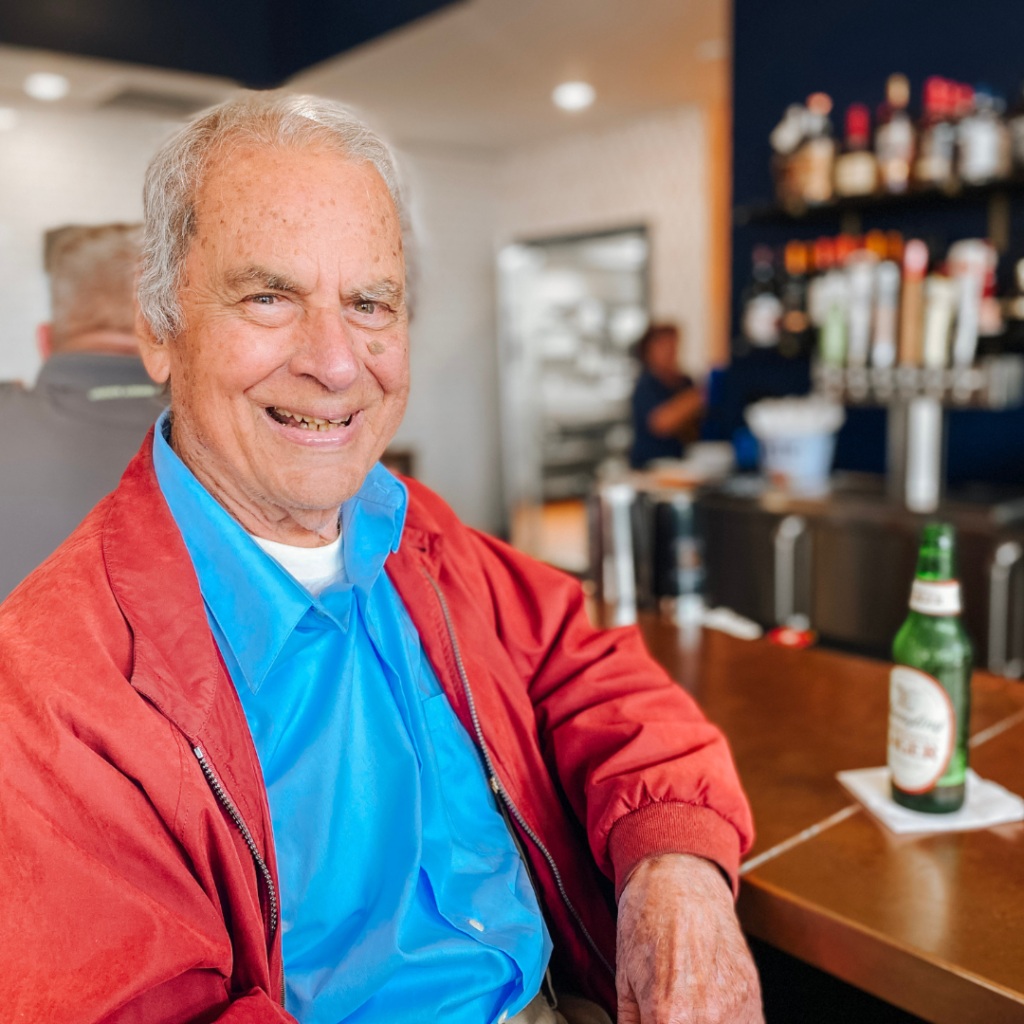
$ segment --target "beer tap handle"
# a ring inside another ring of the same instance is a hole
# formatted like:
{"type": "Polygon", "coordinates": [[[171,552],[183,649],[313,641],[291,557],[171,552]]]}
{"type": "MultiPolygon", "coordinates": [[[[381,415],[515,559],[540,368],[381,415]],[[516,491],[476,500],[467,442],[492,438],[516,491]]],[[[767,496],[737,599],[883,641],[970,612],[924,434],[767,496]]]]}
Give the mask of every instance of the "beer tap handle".
{"type": "MultiPolygon", "coordinates": [[[[1011,664],[1008,650],[1009,638],[1010,587],[1013,570],[1024,554],[1024,549],[1017,541],[1005,541],[996,548],[989,572],[989,616],[987,669],[994,674],[1006,675],[1011,664]]],[[[1020,675],[1020,668],[1016,665],[1015,677],[1020,675]]]]}

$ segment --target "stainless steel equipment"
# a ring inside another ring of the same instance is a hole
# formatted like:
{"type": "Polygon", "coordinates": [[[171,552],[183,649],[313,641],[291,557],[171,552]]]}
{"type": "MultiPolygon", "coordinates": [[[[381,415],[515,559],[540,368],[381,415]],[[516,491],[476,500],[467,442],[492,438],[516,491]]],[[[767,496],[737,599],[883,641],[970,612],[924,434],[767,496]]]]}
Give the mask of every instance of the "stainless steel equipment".
{"type": "Polygon", "coordinates": [[[814,372],[815,389],[830,399],[850,405],[883,405],[887,407],[887,488],[890,499],[903,504],[913,513],[932,513],[938,508],[944,491],[946,443],[946,410],[956,408],[1004,409],[1020,405],[1024,399],[1024,359],[1015,354],[984,357],[976,366],[925,369],[907,366],[868,369],[816,366],[814,372]]]}
{"type": "Polygon", "coordinates": [[[635,622],[638,608],[659,609],[675,617],[687,617],[700,599],[704,573],[700,542],[695,527],[694,492],[690,489],[657,487],[637,473],[630,480],[599,485],[590,501],[591,566],[599,600],[611,607],[613,624],[623,625],[635,622]]]}
{"type": "Polygon", "coordinates": [[[917,515],[886,497],[880,480],[838,480],[832,494],[823,500],[799,501],[762,489],[756,481],[740,480],[703,492],[697,502],[697,522],[703,545],[707,603],[725,605],[767,627],[779,624],[810,624],[827,643],[888,659],[893,637],[902,622],[914,569],[919,530],[925,518],[943,518],[958,527],[966,626],[975,643],[978,664],[1000,674],[1020,678],[1024,664],[1024,504],[1019,499],[996,501],[986,506],[945,500],[932,517],[917,515]]]}

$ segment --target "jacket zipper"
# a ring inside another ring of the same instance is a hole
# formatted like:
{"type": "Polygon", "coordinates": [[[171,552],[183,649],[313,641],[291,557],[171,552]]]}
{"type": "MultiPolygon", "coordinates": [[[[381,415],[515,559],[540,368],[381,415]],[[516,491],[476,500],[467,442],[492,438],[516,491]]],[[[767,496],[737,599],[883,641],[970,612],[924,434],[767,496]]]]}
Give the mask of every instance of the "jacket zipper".
{"type": "Polygon", "coordinates": [[[209,763],[201,746],[195,745],[193,750],[203,773],[213,793],[241,834],[259,871],[265,882],[268,894],[270,927],[270,939],[272,944],[278,927],[278,898],[275,884],[269,868],[261,855],[249,829],[209,763]]]}
{"type": "Polygon", "coordinates": [[[553,857],[543,842],[527,823],[496,772],[485,740],[446,599],[439,585],[427,569],[423,567],[423,572],[434,590],[440,604],[454,655],[461,683],[467,702],[477,742],[488,774],[491,787],[520,827],[544,857],[553,875],[562,901],[576,922],[582,934],[597,957],[614,979],[615,971],[603,954],[583,922],[582,918],[567,894],[561,874],[553,857]]]}

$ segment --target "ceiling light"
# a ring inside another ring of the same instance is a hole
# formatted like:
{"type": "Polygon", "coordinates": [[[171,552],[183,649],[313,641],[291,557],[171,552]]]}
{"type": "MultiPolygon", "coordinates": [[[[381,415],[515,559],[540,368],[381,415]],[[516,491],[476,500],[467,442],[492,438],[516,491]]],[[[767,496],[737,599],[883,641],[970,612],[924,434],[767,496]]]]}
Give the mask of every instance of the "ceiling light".
{"type": "Polygon", "coordinates": [[[594,102],[596,95],[594,88],[588,83],[580,81],[563,82],[552,91],[552,99],[556,106],[564,110],[573,112],[582,110],[590,106],[594,102]]]}
{"type": "Polygon", "coordinates": [[[16,127],[18,118],[17,113],[13,108],[5,107],[0,107],[0,131],[4,131],[11,130],[16,127]]]}
{"type": "Polygon", "coordinates": [[[69,92],[70,84],[67,78],[60,74],[49,72],[36,72],[27,76],[23,83],[23,89],[32,98],[43,101],[56,101],[65,97],[69,92]]]}

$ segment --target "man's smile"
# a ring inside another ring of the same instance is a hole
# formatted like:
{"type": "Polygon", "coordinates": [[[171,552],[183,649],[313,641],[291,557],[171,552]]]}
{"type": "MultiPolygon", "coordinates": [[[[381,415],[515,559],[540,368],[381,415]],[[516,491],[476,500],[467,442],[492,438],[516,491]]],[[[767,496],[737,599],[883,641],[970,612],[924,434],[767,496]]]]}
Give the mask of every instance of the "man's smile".
{"type": "Polygon", "coordinates": [[[300,429],[316,431],[328,431],[338,427],[349,426],[355,413],[350,413],[347,417],[332,419],[322,418],[274,406],[266,407],[267,414],[278,423],[300,429]]]}

